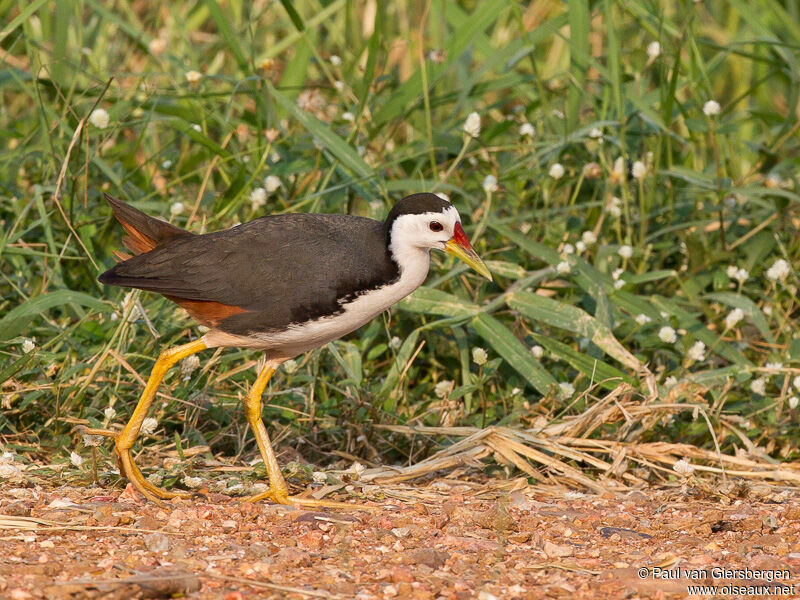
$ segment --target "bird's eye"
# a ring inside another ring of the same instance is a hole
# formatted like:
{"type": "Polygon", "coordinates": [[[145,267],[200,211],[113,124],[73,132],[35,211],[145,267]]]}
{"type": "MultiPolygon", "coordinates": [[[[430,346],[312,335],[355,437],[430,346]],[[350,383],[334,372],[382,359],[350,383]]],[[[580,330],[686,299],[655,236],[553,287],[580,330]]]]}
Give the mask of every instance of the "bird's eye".
{"type": "Polygon", "coordinates": [[[436,221],[430,221],[429,226],[430,230],[434,232],[441,232],[443,229],[443,225],[440,223],[436,221]]]}

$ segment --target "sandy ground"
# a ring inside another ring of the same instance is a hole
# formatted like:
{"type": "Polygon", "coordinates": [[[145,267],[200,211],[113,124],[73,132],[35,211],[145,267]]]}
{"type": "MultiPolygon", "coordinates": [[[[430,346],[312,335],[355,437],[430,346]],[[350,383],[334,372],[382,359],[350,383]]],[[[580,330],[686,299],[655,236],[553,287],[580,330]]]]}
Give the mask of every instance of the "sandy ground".
{"type": "Polygon", "coordinates": [[[410,598],[414,599],[571,598],[700,598],[686,587],[692,583],[718,585],[717,597],[800,597],[800,493],[776,490],[758,494],[742,490],[742,498],[699,498],[689,490],[636,491],[622,496],[548,492],[525,487],[511,491],[447,479],[408,487],[405,500],[357,501],[379,507],[372,511],[311,511],[267,504],[245,504],[234,498],[212,493],[159,506],[145,501],[131,488],[30,487],[18,489],[5,484],[0,492],[0,597],[21,600],[36,598],[165,598],[182,594],[195,599],[284,598],[410,598]]]}

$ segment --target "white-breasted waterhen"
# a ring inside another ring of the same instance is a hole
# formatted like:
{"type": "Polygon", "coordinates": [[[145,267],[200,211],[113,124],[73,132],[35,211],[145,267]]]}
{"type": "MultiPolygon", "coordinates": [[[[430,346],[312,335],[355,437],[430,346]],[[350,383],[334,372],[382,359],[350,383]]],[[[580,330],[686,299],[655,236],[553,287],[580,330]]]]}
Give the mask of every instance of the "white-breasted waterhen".
{"type": "Polygon", "coordinates": [[[249,500],[270,499],[277,503],[343,507],[351,505],[290,496],[261,417],[261,396],[271,376],[282,362],[339,338],[359,328],[419,287],[428,275],[430,249],[439,249],[454,255],[491,281],[490,272],[469,244],[455,206],[431,193],[418,193],[402,199],[392,209],[384,222],[354,216],[335,214],[285,214],[265,216],[219,232],[197,235],[148,215],[106,194],[106,198],[127,234],[122,243],[134,253],[98,277],[102,283],[157,292],[180,305],[209,330],[201,339],[161,351],[142,395],[127,425],[119,433],[102,430],[85,431],[113,436],[121,471],[145,497],[155,501],[187,493],[160,489],[144,478],[129,453],[166,371],[178,361],[204,349],[227,346],[260,349],[267,358],[243,404],[268,473],[269,490],[249,500]]]}

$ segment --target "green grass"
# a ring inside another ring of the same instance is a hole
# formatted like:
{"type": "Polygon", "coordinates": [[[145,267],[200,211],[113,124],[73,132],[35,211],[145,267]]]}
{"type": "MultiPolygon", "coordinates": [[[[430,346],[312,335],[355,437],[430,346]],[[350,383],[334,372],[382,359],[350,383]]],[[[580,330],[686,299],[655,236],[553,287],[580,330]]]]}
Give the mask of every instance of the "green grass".
{"type": "MultiPolygon", "coordinates": [[[[5,449],[63,460],[79,443],[73,424],[105,425],[104,408],[114,406],[118,422],[129,415],[142,388],[132,370],[146,376],[160,348],[198,336],[198,328],[178,307],[152,294],[135,295],[150,322],[123,314],[124,290],[99,286],[96,275],[111,264],[123,234],[101,197],[104,190],[193,231],[208,231],[276,212],[345,212],[380,218],[406,193],[429,190],[447,193],[461,212],[468,234],[497,277],[491,285],[437,253],[426,288],[348,338],[298,358],[297,370],[278,374],[267,395],[266,421],[311,460],[327,464],[332,450],[377,461],[417,460],[445,439],[416,443],[374,427],[379,424],[482,425],[498,423],[521,426],[580,412],[624,381],[647,402],[647,370],[654,375],[661,399],[702,405],[725,452],[755,446],[776,459],[798,458],[795,375],[800,374],[797,278],[800,252],[797,175],[800,164],[800,16],[796,2],[772,0],[732,1],[462,2],[403,3],[326,1],[227,3],[185,0],[150,11],[148,5],[94,0],[19,3],[1,0],[0,139],[0,442],[5,449]],[[271,174],[283,184],[260,206],[251,206],[250,194],[271,174]],[[471,110],[482,116],[479,138],[466,139],[461,128],[471,110]],[[78,126],[96,106],[109,112],[108,127],[78,126]],[[775,282],[766,275],[777,259],[787,260],[791,272],[775,282]],[[729,328],[724,318],[737,307],[745,318],[729,328]],[[749,272],[742,284],[727,274],[731,265],[749,272]],[[487,349],[488,361],[478,366],[472,358],[475,347],[487,349]],[[703,114],[709,99],[720,103],[720,115],[703,114]],[[485,176],[496,176],[500,189],[484,191],[485,176]],[[635,161],[645,163],[641,180],[629,175],[635,161]],[[558,180],[548,175],[557,162],[566,170],[558,180]],[[536,128],[533,136],[519,135],[524,122],[536,128]],[[646,51],[655,40],[662,46],[658,57],[646,51]],[[186,80],[189,71],[203,73],[198,83],[186,80]],[[688,352],[699,341],[704,352],[688,352]]],[[[232,455],[255,455],[239,400],[253,379],[257,352],[229,350],[204,355],[202,367],[189,375],[169,374],[152,414],[160,421],[155,439],[232,455]]],[[[628,434],[640,440],[680,441],[714,448],[708,424],[688,413],[628,434]]]]}

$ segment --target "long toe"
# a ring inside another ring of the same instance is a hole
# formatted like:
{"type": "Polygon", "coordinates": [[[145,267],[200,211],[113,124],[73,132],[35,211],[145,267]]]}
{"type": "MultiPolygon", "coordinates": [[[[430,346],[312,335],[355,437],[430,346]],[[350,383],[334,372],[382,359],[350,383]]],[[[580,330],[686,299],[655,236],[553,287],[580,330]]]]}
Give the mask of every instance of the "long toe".
{"type": "Polygon", "coordinates": [[[308,507],[327,508],[346,510],[380,510],[379,506],[364,505],[352,504],[343,502],[323,500],[288,495],[280,492],[276,493],[270,490],[264,492],[244,499],[245,502],[256,502],[264,500],[268,500],[274,503],[284,505],[308,507]]]}
{"type": "Polygon", "coordinates": [[[151,500],[160,503],[159,500],[166,500],[178,497],[188,497],[192,495],[192,492],[178,490],[170,491],[156,486],[147,480],[135,464],[128,450],[115,447],[121,474],[133,483],[136,488],[142,495],[151,500]]]}

